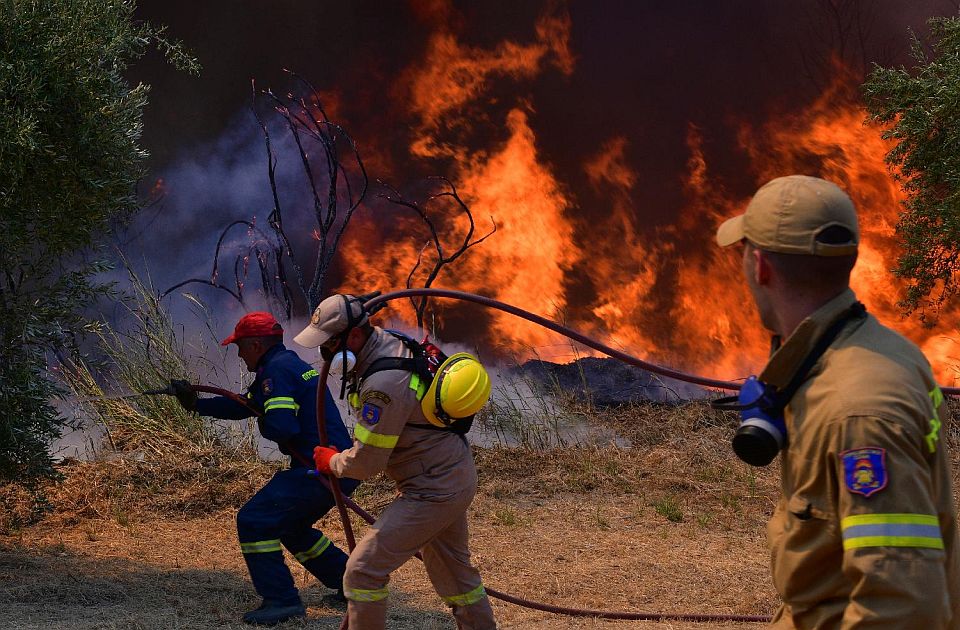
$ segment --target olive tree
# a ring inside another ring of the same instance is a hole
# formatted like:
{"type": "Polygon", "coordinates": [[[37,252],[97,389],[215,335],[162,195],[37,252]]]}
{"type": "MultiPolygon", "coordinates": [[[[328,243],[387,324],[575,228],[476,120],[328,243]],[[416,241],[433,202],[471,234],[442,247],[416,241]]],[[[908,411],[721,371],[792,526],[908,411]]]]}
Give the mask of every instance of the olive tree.
{"type": "Polygon", "coordinates": [[[114,227],[137,211],[136,185],[143,172],[146,153],[139,144],[148,86],[130,84],[124,75],[130,63],[154,45],[164,51],[170,61],[187,70],[196,70],[196,63],[163,36],[163,29],[135,21],[133,0],[1,0],[0,5],[0,384],[0,479],[29,483],[54,474],[49,447],[66,422],[52,402],[59,389],[49,370],[51,356],[71,349],[86,325],[81,312],[108,289],[95,280],[104,267],[97,250],[114,227]]]}
{"type": "Polygon", "coordinates": [[[919,310],[921,318],[927,318],[929,306],[934,314],[942,302],[957,292],[956,277],[960,260],[960,114],[960,18],[934,18],[930,21],[931,35],[927,44],[913,35],[912,48],[913,67],[875,67],[863,87],[871,120],[886,126],[883,136],[896,142],[886,159],[907,196],[897,229],[902,245],[902,253],[897,263],[896,274],[908,281],[908,291],[902,303],[907,311],[919,310]]]}

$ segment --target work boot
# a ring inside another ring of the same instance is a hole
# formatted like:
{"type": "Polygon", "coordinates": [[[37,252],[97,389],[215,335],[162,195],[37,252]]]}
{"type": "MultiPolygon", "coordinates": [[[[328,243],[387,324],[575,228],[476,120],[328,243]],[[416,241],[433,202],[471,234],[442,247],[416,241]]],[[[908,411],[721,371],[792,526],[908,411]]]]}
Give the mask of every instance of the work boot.
{"type": "Polygon", "coordinates": [[[273,626],[294,618],[304,618],[306,615],[306,610],[302,603],[298,603],[290,605],[281,604],[267,600],[264,600],[260,607],[243,615],[243,622],[254,625],[273,626]]]}

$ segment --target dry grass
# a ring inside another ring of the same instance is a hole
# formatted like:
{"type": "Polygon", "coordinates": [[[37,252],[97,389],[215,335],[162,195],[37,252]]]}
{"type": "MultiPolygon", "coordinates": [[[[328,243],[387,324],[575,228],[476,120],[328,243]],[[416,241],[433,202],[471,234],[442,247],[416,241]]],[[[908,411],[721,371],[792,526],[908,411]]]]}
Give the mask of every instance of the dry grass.
{"type": "MultiPolygon", "coordinates": [[[[753,470],[734,459],[728,447],[731,421],[698,403],[681,407],[651,406],[598,414],[596,421],[615,428],[635,444],[630,450],[597,446],[548,450],[477,449],[481,486],[470,512],[473,557],[491,588],[553,604],[602,609],[763,615],[771,613],[778,604],[768,574],[764,527],[777,493],[777,469],[753,470]]],[[[109,462],[71,463],[64,467],[65,481],[52,490],[53,513],[44,522],[0,535],[0,603],[6,628],[100,628],[241,628],[239,614],[257,604],[237,547],[233,521],[236,510],[273,470],[263,463],[196,459],[168,464],[119,458],[109,462]]],[[[391,584],[390,627],[405,630],[454,627],[418,562],[411,561],[396,573],[391,584]]],[[[568,628],[757,628],[755,624],[699,624],[687,622],[622,622],[564,618],[493,601],[500,627],[553,630],[568,628]]],[[[327,591],[290,560],[309,611],[309,620],[285,625],[290,628],[338,628],[341,610],[328,605],[327,591]]],[[[393,485],[381,478],[360,486],[357,501],[375,513],[392,498],[393,485]]],[[[337,515],[331,513],[318,524],[335,540],[342,541],[337,515]]],[[[947,436],[957,454],[957,431],[947,436]]],[[[360,536],[365,526],[354,520],[360,536]]]]}

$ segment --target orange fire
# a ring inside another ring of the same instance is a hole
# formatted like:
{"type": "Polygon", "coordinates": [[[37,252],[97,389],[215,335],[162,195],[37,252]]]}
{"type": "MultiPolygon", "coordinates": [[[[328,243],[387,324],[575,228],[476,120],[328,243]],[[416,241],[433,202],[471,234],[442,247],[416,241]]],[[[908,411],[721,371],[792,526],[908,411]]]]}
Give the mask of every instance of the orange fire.
{"type": "MultiPolygon", "coordinates": [[[[770,341],[759,324],[735,253],[717,248],[713,240],[718,223],[742,210],[749,198],[729,194],[713,177],[701,145],[701,131],[691,124],[687,139],[690,156],[683,186],[688,202],[673,225],[655,228],[639,226],[631,192],[645,177],[629,167],[630,138],[612,137],[584,166],[588,184],[610,204],[606,220],[585,225],[574,217],[572,197],[539,152],[530,119],[534,106],[521,99],[504,107],[503,137],[476,151],[466,138],[480,120],[495,127],[487,114],[477,118],[494,79],[526,80],[550,69],[571,73],[575,62],[569,47],[570,17],[553,11],[540,18],[530,44],[506,41],[488,51],[464,46],[445,26],[438,25],[423,59],[401,80],[417,127],[410,149],[414,157],[434,161],[453,180],[475,215],[478,234],[487,233],[491,216],[498,231],[443,272],[434,285],[483,294],[558,320],[637,356],[708,376],[731,379],[756,372],[764,363],[770,341]],[[569,273],[579,265],[589,271],[596,294],[590,305],[568,303],[569,273]]],[[[762,124],[741,123],[738,148],[748,156],[757,186],[774,177],[795,172],[816,174],[836,182],[849,192],[861,214],[863,241],[852,287],[871,312],[918,343],[933,363],[941,384],[955,384],[954,342],[937,331],[954,330],[959,318],[956,308],[943,311],[936,330],[901,316],[896,303],[903,289],[890,271],[897,255],[894,229],[904,196],[883,164],[890,147],[877,128],[864,124],[866,114],[849,92],[851,80],[840,72],[835,87],[801,113],[775,115],[762,124]]],[[[400,207],[356,216],[342,250],[345,274],[341,289],[403,288],[425,241],[423,225],[413,213],[400,207]]],[[[575,355],[569,341],[498,312],[490,316],[501,348],[517,357],[569,360],[575,355]]],[[[393,302],[400,318],[413,322],[410,305],[393,302]]],[[[447,224],[464,230],[464,218],[449,216],[447,224]]]]}

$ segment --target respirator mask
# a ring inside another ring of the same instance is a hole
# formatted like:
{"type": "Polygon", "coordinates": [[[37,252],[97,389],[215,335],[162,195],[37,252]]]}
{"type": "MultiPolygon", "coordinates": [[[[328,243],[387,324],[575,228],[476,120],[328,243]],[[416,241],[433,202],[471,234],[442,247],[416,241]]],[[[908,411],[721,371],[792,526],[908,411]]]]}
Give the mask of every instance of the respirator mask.
{"type": "Polygon", "coordinates": [[[351,350],[336,352],[330,359],[325,358],[330,364],[329,373],[334,376],[338,376],[349,375],[354,369],[356,365],[356,356],[351,350]]]}
{"type": "Polygon", "coordinates": [[[346,347],[346,335],[342,334],[336,338],[336,343],[318,347],[318,350],[322,359],[329,364],[329,374],[341,382],[339,398],[343,399],[347,389],[348,381],[355,380],[351,378],[357,362],[356,355],[346,347]]]}
{"type": "Polygon", "coordinates": [[[725,397],[711,402],[711,406],[716,409],[740,412],[741,419],[732,441],[732,448],[739,459],[753,466],[765,466],[770,464],[787,442],[787,434],[782,405],[778,403],[778,397],[775,388],[762,382],[755,376],[750,376],[743,384],[738,396],[725,397]]]}
{"type": "MultiPolygon", "coordinates": [[[[783,413],[785,408],[813,368],[849,321],[866,317],[866,310],[862,303],[856,302],[827,328],[800,364],[790,380],[782,390],[761,381],[755,376],[750,376],[743,384],[738,395],[716,399],[710,403],[714,409],[740,412],[741,419],[732,441],[733,450],[740,460],[754,466],[767,466],[789,442],[783,413]]],[[[779,338],[775,338],[774,348],[779,348],[779,338]]]]}

